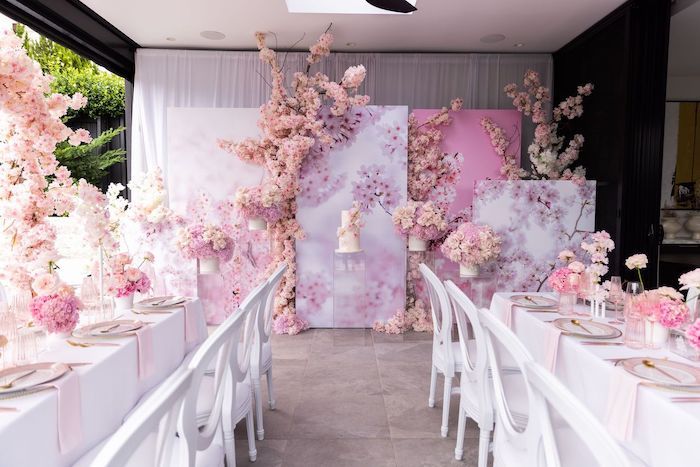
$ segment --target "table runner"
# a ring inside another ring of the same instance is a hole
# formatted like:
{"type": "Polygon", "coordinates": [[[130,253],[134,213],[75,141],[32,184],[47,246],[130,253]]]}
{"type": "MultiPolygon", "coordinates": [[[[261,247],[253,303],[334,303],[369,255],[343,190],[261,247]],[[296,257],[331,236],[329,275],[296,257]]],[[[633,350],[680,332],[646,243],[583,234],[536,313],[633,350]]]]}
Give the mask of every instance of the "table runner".
{"type": "Polygon", "coordinates": [[[3,405],[16,407],[19,412],[4,412],[0,414],[0,467],[39,466],[43,467],[69,466],[119,427],[126,415],[137,403],[143,394],[163,380],[178,367],[188,352],[198,345],[206,335],[206,324],[197,299],[192,302],[200,341],[186,344],[185,331],[186,327],[184,306],[172,310],[171,314],[151,314],[147,316],[127,313],[122,318],[145,320],[151,322],[153,369],[145,378],[139,378],[137,340],[134,336],[110,340],[119,343],[120,347],[102,347],[78,348],[63,344],[51,351],[42,353],[39,357],[39,361],[76,362],[93,362],[89,365],[75,367],[73,371],[79,377],[82,439],[72,450],[61,452],[57,427],[59,422],[56,390],[48,390],[28,396],[2,401],[3,405]]]}

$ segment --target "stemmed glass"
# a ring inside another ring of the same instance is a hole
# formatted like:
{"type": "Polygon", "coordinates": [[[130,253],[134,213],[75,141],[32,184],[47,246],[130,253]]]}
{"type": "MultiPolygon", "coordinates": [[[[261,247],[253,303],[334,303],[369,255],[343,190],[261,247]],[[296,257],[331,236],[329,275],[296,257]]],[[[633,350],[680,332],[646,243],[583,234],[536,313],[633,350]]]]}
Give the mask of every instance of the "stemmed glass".
{"type": "Polygon", "coordinates": [[[623,292],[621,278],[620,276],[612,276],[610,280],[610,288],[608,296],[610,302],[614,305],[615,317],[617,321],[624,322],[625,318],[624,313],[624,307],[620,306],[624,301],[625,297],[625,293],[623,292]]]}
{"type": "Polygon", "coordinates": [[[631,348],[638,349],[643,347],[645,343],[645,329],[644,318],[638,309],[635,303],[636,296],[642,292],[641,283],[632,281],[627,283],[626,289],[624,309],[625,321],[625,334],[624,341],[626,346],[631,348]]]}

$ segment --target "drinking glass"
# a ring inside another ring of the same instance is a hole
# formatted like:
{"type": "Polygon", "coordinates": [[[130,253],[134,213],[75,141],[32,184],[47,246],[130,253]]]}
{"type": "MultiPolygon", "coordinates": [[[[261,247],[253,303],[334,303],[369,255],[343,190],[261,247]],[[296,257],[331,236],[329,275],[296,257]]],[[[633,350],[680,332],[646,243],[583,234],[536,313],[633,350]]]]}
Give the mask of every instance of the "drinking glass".
{"type": "Polygon", "coordinates": [[[38,338],[36,329],[30,328],[24,328],[18,331],[13,348],[14,365],[19,365],[36,362],[38,354],[38,338]]]}
{"type": "Polygon", "coordinates": [[[20,288],[13,291],[9,305],[10,312],[14,313],[16,319],[23,323],[32,319],[29,308],[32,297],[30,289],[25,288],[20,288]]]}
{"type": "Polygon", "coordinates": [[[610,302],[613,304],[615,315],[616,320],[624,322],[625,318],[624,313],[624,306],[620,306],[624,304],[625,293],[623,292],[621,278],[620,276],[612,276],[610,280],[610,288],[608,296],[610,302]]]}
{"type": "Polygon", "coordinates": [[[0,334],[6,337],[9,341],[13,341],[16,336],[17,332],[17,324],[16,319],[14,314],[9,312],[2,312],[0,315],[0,334]]]}
{"type": "Polygon", "coordinates": [[[624,309],[625,321],[625,328],[624,341],[626,346],[630,348],[637,349],[643,348],[645,344],[645,320],[637,302],[637,297],[642,291],[640,282],[628,282],[626,288],[624,309]]]}
{"type": "Polygon", "coordinates": [[[578,290],[579,296],[583,301],[584,306],[590,297],[590,296],[593,291],[593,287],[592,283],[591,278],[587,272],[583,272],[579,280],[578,285],[578,290]]]}

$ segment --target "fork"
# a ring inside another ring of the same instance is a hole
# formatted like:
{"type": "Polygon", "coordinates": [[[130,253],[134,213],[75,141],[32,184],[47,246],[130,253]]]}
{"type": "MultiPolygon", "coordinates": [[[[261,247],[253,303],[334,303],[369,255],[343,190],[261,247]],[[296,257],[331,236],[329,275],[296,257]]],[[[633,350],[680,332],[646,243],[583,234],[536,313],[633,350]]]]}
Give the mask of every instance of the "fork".
{"type": "Polygon", "coordinates": [[[36,370],[30,370],[14,378],[7,383],[2,385],[0,385],[0,389],[9,389],[18,381],[35,373],[36,373],[36,370]]]}

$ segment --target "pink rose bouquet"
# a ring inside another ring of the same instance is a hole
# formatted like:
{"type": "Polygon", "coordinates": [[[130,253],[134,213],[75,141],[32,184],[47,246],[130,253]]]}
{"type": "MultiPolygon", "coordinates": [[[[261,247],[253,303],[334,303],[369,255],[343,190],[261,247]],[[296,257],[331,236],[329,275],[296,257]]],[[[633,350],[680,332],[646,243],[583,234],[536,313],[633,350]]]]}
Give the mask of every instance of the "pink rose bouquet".
{"type": "Polygon", "coordinates": [[[396,229],[400,234],[413,236],[425,241],[433,240],[438,238],[446,231],[448,226],[445,215],[441,209],[430,200],[424,203],[413,201],[409,201],[406,205],[396,208],[392,216],[392,220],[396,229]]]}
{"type": "Polygon", "coordinates": [[[212,225],[194,224],[179,230],[176,241],[178,247],[187,259],[193,259],[216,258],[223,262],[227,262],[232,258],[233,252],[233,240],[219,227],[212,225]]]}
{"type": "Polygon", "coordinates": [[[651,321],[655,321],[667,328],[678,328],[689,320],[689,310],[684,302],[682,294],[670,287],[660,287],[660,288],[644,292],[635,298],[635,302],[641,313],[651,321]]]}
{"type": "MultiPolygon", "coordinates": [[[[119,253],[108,260],[108,270],[106,279],[107,290],[109,294],[115,297],[126,297],[137,292],[144,293],[148,291],[151,286],[151,282],[148,276],[139,267],[131,266],[132,259],[127,253],[119,253]]],[[[144,254],[144,261],[149,260],[144,254]]]]}
{"type": "Polygon", "coordinates": [[[30,303],[30,310],[33,318],[36,322],[45,327],[48,332],[55,333],[62,333],[71,332],[76,326],[78,322],[79,316],[78,312],[82,306],[80,300],[75,296],[73,288],[67,285],[62,283],[54,276],[53,280],[48,280],[47,276],[53,276],[53,274],[45,274],[34,280],[35,284],[41,283],[42,290],[43,294],[32,299],[30,303]]]}
{"type": "Polygon", "coordinates": [[[501,253],[501,239],[488,225],[478,225],[470,222],[466,222],[459,225],[457,229],[448,235],[441,247],[442,253],[448,258],[460,264],[481,265],[496,258],[501,253]]]}
{"type": "Polygon", "coordinates": [[[282,207],[284,204],[284,196],[281,188],[276,183],[266,183],[252,187],[242,187],[238,189],[235,195],[234,203],[243,215],[245,219],[260,218],[264,219],[267,223],[274,223],[281,219],[284,215],[282,207]]]}

